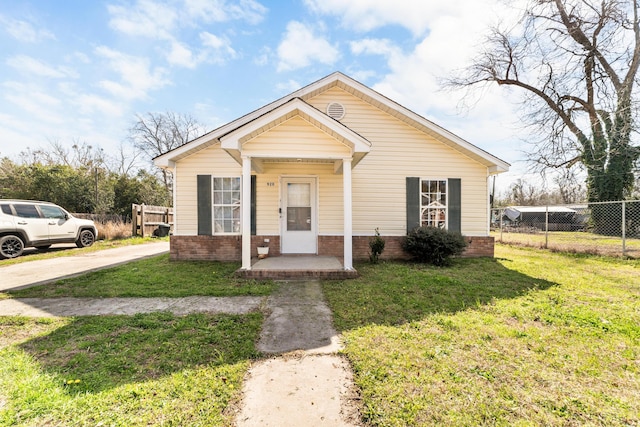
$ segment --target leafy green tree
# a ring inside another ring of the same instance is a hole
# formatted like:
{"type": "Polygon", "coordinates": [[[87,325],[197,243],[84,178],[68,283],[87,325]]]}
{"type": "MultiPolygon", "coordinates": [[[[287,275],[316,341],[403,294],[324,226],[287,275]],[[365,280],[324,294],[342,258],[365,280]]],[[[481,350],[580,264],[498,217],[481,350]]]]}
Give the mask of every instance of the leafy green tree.
{"type": "Polygon", "coordinates": [[[170,196],[163,184],[157,177],[144,170],[140,170],[136,176],[132,177],[124,174],[120,175],[115,179],[114,184],[115,199],[114,200],[113,213],[123,216],[130,217],[131,213],[132,204],[142,204],[162,206],[170,206],[170,196]]]}

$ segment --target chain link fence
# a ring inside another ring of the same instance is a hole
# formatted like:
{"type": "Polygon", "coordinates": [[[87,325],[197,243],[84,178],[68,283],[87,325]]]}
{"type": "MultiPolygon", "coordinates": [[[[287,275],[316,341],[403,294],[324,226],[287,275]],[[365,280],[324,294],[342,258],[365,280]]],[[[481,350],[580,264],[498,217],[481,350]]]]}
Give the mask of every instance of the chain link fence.
{"type": "Polygon", "coordinates": [[[622,256],[640,258],[640,200],[611,202],[585,203],[566,205],[513,206],[491,210],[491,232],[497,241],[506,243],[580,253],[622,256]]]}

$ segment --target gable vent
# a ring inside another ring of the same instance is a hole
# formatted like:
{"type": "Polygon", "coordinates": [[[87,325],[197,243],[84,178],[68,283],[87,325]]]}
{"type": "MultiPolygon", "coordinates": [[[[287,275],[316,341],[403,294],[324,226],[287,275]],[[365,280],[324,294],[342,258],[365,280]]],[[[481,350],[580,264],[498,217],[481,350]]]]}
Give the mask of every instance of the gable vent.
{"type": "Polygon", "coordinates": [[[345,109],[343,105],[339,103],[335,102],[332,102],[328,104],[327,109],[327,115],[336,120],[339,120],[343,118],[345,114],[345,109]]]}

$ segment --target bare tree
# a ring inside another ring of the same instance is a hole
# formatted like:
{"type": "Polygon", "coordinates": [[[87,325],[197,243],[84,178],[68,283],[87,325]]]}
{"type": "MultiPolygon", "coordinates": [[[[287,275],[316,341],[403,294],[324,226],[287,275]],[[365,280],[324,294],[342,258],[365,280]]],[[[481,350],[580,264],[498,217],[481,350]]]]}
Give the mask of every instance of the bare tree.
{"type": "Polygon", "coordinates": [[[639,0],[532,0],[525,10],[519,23],[510,29],[497,27],[492,29],[483,50],[463,73],[447,82],[449,87],[470,88],[486,83],[518,88],[524,93],[523,110],[525,122],[533,127],[534,145],[529,157],[540,169],[568,167],[580,164],[586,169],[587,195],[589,201],[619,200],[630,194],[634,183],[633,167],[640,155],[640,149],[633,139],[635,130],[633,126],[638,114],[637,77],[640,64],[640,43],[639,0]]]}
{"type": "Polygon", "coordinates": [[[35,150],[28,148],[20,153],[20,157],[23,164],[30,165],[40,163],[44,165],[62,165],[89,170],[99,167],[104,169],[105,163],[105,155],[103,149],[85,142],[81,142],[77,140],[73,140],[70,148],[57,140],[49,140],[50,149],[46,150],[41,148],[35,150]]]}
{"type": "Polygon", "coordinates": [[[140,169],[138,164],[142,153],[129,147],[125,146],[122,142],[118,147],[114,154],[108,157],[109,169],[116,174],[130,176],[135,173],[140,169]]]}
{"type": "Polygon", "coordinates": [[[553,181],[557,186],[557,194],[559,197],[558,203],[565,204],[569,204],[582,202],[586,200],[586,192],[584,186],[581,182],[581,178],[576,173],[575,168],[562,169],[553,179],[553,181]]]}
{"type": "MultiPolygon", "coordinates": [[[[136,115],[137,120],[130,130],[129,134],[134,146],[143,152],[149,160],[160,155],[179,147],[196,138],[203,133],[201,125],[192,117],[188,115],[184,115],[171,112],[163,113],[148,113],[144,116],[136,115]]],[[[162,169],[162,178],[166,188],[170,190],[171,182],[171,177],[169,172],[162,169]]]]}

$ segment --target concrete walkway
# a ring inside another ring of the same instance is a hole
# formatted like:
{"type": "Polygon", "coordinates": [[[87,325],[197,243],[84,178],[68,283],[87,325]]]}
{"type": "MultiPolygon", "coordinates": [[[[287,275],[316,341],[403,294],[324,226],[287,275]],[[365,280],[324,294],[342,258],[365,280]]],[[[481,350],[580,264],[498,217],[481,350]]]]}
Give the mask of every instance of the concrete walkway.
{"type": "Polygon", "coordinates": [[[53,317],[107,315],[133,315],[137,313],[147,313],[161,311],[168,311],[178,315],[203,312],[210,313],[243,314],[259,309],[266,297],[213,297],[194,296],[181,298],[21,298],[0,300],[0,315],[9,316],[40,317],[53,317]]]}
{"type": "Polygon", "coordinates": [[[264,323],[258,346],[259,350],[266,353],[286,353],[278,357],[256,362],[250,369],[243,385],[244,400],[235,421],[238,427],[270,426],[277,427],[318,426],[347,427],[359,425],[358,405],[354,403],[352,374],[348,362],[335,353],[341,348],[338,336],[332,325],[332,315],[324,300],[319,281],[297,281],[293,282],[281,282],[279,288],[267,301],[268,316],[264,323]]]}
{"type": "Polygon", "coordinates": [[[0,292],[12,289],[16,289],[45,283],[82,274],[139,259],[162,254],[169,251],[169,242],[162,241],[146,244],[134,245],[79,254],[42,260],[32,261],[0,267],[0,292]]]}

